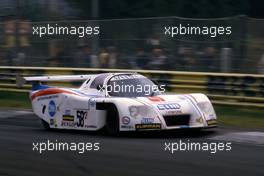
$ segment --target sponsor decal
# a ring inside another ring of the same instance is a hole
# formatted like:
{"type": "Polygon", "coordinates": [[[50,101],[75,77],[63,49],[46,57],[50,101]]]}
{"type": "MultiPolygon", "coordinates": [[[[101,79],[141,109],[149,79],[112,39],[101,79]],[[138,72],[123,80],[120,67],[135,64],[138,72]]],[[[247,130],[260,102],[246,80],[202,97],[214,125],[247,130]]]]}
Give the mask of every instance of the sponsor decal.
{"type": "Polygon", "coordinates": [[[74,121],[74,116],[72,115],[63,115],[62,118],[63,116],[63,121],[74,121]]]}
{"type": "Polygon", "coordinates": [[[62,119],[63,121],[62,126],[73,126],[75,125],[71,123],[74,123],[74,117],[75,116],[71,115],[71,110],[69,109],[67,109],[66,108],[65,113],[66,114],[62,115],[62,119]]]}
{"type": "Polygon", "coordinates": [[[164,115],[178,115],[184,113],[180,110],[176,110],[170,111],[172,110],[166,110],[168,111],[164,111],[164,115]]]}
{"type": "Polygon", "coordinates": [[[197,118],[196,121],[197,123],[201,123],[202,125],[203,121],[203,118],[201,117],[197,118]]]}
{"type": "Polygon", "coordinates": [[[65,111],[65,115],[71,115],[71,110],[70,109],[66,109],[65,111]]]}
{"type": "Polygon", "coordinates": [[[133,129],[135,127],[128,125],[121,125],[121,128],[128,129],[133,129]]]}
{"type": "Polygon", "coordinates": [[[33,100],[38,97],[46,95],[53,95],[61,93],[64,93],[77,95],[79,94],[73,93],[73,92],[60,89],[56,88],[49,88],[47,89],[41,90],[35,93],[31,96],[31,100],[33,100]]]}
{"type": "Polygon", "coordinates": [[[76,126],[76,123],[72,121],[62,121],[61,124],[61,126],[74,127],[76,126]]]}
{"type": "Polygon", "coordinates": [[[53,119],[50,119],[50,126],[55,127],[57,127],[57,121],[55,117],[55,119],[51,118],[53,119]]]}
{"type": "Polygon", "coordinates": [[[54,119],[50,119],[50,125],[53,126],[54,124],[54,119]]]}
{"type": "Polygon", "coordinates": [[[54,122],[55,124],[54,125],[57,129],[58,124],[57,123],[57,119],[55,117],[54,122]]]}
{"type": "Polygon", "coordinates": [[[161,124],[159,123],[154,123],[150,124],[136,124],[135,126],[136,130],[152,129],[161,129],[161,124]]]}
{"type": "Polygon", "coordinates": [[[216,115],[214,114],[209,114],[209,118],[213,118],[212,119],[216,118],[216,115]]]}
{"type": "Polygon", "coordinates": [[[144,76],[136,74],[132,75],[119,75],[112,77],[110,81],[120,80],[135,79],[140,78],[144,78],[144,76]]]}
{"type": "Polygon", "coordinates": [[[58,98],[58,95],[49,95],[51,96],[46,96],[37,98],[37,101],[46,100],[51,99],[58,98]]]}
{"type": "Polygon", "coordinates": [[[124,118],[123,116],[121,120],[124,125],[128,125],[130,122],[130,118],[126,116],[124,116],[124,118]]]}
{"type": "Polygon", "coordinates": [[[52,117],[56,114],[56,105],[54,101],[52,99],[49,103],[48,110],[49,115],[52,117]]]}
{"type": "Polygon", "coordinates": [[[88,125],[86,126],[85,124],[85,128],[97,128],[97,126],[93,125],[88,125]]]}
{"type": "Polygon", "coordinates": [[[154,118],[142,118],[141,123],[144,124],[150,124],[154,122],[154,118]]]}
{"type": "Polygon", "coordinates": [[[157,107],[159,110],[176,110],[181,108],[181,106],[177,103],[170,103],[166,104],[158,104],[157,107]]]}
{"type": "Polygon", "coordinates": [[[130,106],[129,109],[130,114],[133,118],[134,117],[138,116],[139,112],[139,108],[136,106],[130,106]]]}

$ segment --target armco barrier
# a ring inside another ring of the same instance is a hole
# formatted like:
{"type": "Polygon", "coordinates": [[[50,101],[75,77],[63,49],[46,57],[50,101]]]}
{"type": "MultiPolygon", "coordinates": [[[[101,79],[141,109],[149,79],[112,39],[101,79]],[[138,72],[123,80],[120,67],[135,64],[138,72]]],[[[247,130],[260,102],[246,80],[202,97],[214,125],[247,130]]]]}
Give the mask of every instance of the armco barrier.
{"type": "MultiPolygon", "coordinates": [[[[74,68],[40,67],[20,67],[0,66],[0,91],[26,92],[30,89],[30,85],[26,84],[21,88],[17,88],[16,83],[16,75],[24,75],[22,76],[31,75],[68,75],[87,74],[111,72],[138,72],[162,84],[165,84],[167,92],[184,93],[204,93],[211,99],[214,104],[227,105],[239,106],[264,107],[264,75],[244,74],[211,73],[189,72],[166,71],[150,70],[136,70],[114,69],[109,69],[91,68],[87,69],[83,68],[74,68]]],[[[52,85],[59,85],[75,87],[80,85],[80,82],[53,82],[52,85]]]]}

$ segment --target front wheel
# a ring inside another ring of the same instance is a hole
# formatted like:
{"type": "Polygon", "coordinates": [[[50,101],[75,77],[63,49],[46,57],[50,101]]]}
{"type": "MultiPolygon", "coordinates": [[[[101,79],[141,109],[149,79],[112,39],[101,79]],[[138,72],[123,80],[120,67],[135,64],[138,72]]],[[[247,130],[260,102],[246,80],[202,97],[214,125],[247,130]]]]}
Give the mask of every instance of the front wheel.
{"type": "Polygon", "coordinates": [[[115,105],[110,105],[112,106],[108,108],[107,112],[106,125],[106,129],[108,133],[108,134],[113,135],[118,135],[120,131],[119,126],[119,116],[118,111],[115,105]]]}

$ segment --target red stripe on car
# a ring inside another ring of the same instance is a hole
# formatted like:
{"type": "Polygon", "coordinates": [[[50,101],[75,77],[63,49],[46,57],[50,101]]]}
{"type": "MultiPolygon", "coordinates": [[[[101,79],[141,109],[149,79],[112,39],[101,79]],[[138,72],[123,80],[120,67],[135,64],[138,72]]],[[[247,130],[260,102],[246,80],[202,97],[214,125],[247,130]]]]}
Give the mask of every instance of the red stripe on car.
{"type": "Polygon", "coordinates": [[[60,89],[56,88],[50,88],[42,90],[41,90],[35,93],[31,96],[31,100],[33,100],[37,97],[47,95],[51,95],[55,94],[64,93],[78,95],[78,94],[65,90],[60,89]]]}
{"type": "Polygon", "coordinates": [[[149,100],[152,101],[156,102],[165,101],[164,99],[160,97],[155,96],[153,97],[148,97],[149,100]]]}

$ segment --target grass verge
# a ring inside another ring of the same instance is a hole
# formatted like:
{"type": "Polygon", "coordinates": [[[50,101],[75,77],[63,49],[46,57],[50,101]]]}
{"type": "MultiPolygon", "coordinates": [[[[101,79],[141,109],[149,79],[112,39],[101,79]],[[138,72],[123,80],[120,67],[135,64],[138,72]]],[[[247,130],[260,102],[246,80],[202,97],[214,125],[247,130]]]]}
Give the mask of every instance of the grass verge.
{"type": "Polygon", "coordinates": [[[219,123],[224,125],[227,126],[235,127],[250,128],[264,128],[264,109],[262,108],[241,107],[227,106],[215,106],[215,110],[218,117],[218,119],[219,123]]]}
{"type": "Polygon", "coordinates": [[[0,91],[0,107],[9,108],[7,107],[14,108],[22,108],[31,109],[31,103],[29,98],[29,94],[27,93],[12,92],[6,91],[0,91]]]}

